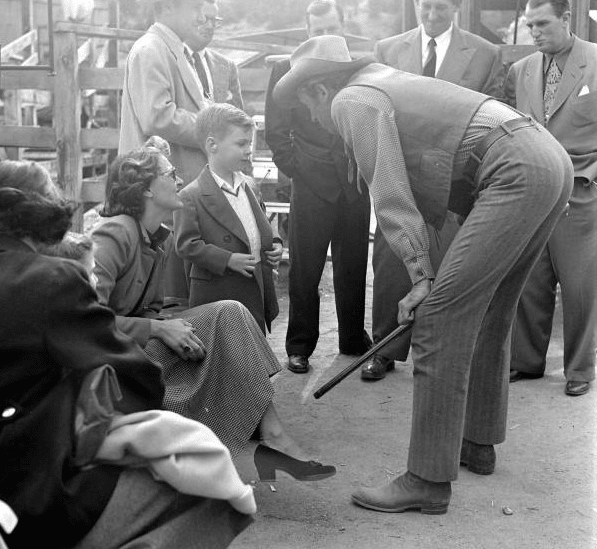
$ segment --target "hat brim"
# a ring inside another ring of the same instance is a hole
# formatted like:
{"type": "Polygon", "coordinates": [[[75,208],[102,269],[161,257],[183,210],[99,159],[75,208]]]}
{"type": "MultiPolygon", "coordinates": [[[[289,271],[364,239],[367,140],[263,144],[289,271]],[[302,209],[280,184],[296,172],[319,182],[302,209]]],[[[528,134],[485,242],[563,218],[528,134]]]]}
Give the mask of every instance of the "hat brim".
{"type": "Polygon", "coordinates": [[[345,72],[354,72],[375,61],[371,56],[366,56],[352,61],[331,61],[319,59],[301,59],[277,82],[272,93],[274,100],[281,106],[292,106],[298,103],[297,90],[306,82],[317,77],[345,72]]]}

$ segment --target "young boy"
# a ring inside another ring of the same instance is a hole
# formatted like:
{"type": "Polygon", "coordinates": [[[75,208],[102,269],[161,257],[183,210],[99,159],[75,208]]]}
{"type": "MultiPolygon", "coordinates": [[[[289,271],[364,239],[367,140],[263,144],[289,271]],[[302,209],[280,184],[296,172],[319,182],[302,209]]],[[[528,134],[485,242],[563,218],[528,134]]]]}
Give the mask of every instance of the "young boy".
{"type": "Polygon", "coordinates": [[[185,206],[174,214],[174,228],[176,252],[180,257],[191,262],[189,307],[226,299],[236,300],[245,305],[265,333],[265,327],[271,332],[271,323],[278,313],[278,306],[273,279],[272,270],[278,266],[282,253],[282,241],[273,231],[261,205],[251,189],[252,179],[240,171],[249,164],[253,134],[253,120],[241,110],[228,104],[214,104],[199,112],[197,123],[201,146],[207,155],[208,163],[197,179],[179,192],[185,206]]]}

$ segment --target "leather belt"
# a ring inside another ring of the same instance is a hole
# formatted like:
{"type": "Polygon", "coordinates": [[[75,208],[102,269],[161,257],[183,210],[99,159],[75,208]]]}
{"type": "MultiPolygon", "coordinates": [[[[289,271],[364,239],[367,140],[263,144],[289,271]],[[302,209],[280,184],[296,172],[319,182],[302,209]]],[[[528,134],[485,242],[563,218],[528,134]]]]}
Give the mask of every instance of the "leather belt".
{"type": "Polygon", "coordinates": [[[510,134],[515,131],[527,127],[534,127],[537,125],[535,121],[529,117],[518,117],[504,122],[492,129],[478,141],[465,165],[461,179],[452,181],[449,198],[448,207],[449,210],[465,218],[471,210],[477,195],[477,188],[475,182],[475,176],[483,158],[491,146],[498,140],[505,136],[510,134]]]}
{"type": "Polygon", "coordinates": [[[473,174],[476,173],[478,166],[490,147],[499,139],[519,129],[527,127],[532,127],[536,125],[533,119],[529,117],[520,117],[505,121],[488,132],[476,145],[468,160],[464,169],[465,173],[470,173],[468,165],[474,163],[474,170],[473,174]]]}

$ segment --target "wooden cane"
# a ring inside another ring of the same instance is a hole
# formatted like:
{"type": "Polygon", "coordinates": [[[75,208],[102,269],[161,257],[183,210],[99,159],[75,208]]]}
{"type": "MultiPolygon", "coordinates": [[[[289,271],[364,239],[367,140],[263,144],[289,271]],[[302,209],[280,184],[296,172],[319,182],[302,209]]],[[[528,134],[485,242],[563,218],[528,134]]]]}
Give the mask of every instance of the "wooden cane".
{"type": "Polygon", "coordinates": [[[318,389],[314,394],[314,398],[318,399],[326,393],[360,366],[373,355],[376,353],[388,343],[396,337],[404,333],[412,327],[412,324],[408,324],[404,325],[401,325],[376,344],[369,349],[366,353],[359,357],[333,378],[318,389]]]}

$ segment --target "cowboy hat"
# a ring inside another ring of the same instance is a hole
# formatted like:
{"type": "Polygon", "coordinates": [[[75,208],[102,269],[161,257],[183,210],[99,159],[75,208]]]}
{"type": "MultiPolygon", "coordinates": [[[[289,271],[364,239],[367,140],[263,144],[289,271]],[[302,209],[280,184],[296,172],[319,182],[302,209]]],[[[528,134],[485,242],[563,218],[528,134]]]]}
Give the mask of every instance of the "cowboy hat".
{"type": "Polygon", "coordinates": [[[290,69],[277,83],[273,91],[273,97],[276,102],[282,105],[291,105],[297,102],[297,91],[304,83],[316,77],[347,71],[353,72],[374,61],[369,55],[355,60],[351,56],[346,41],[343,37],[335,35],[326,35],[311,38],[299,45],[290,58],[290,69]]]}

